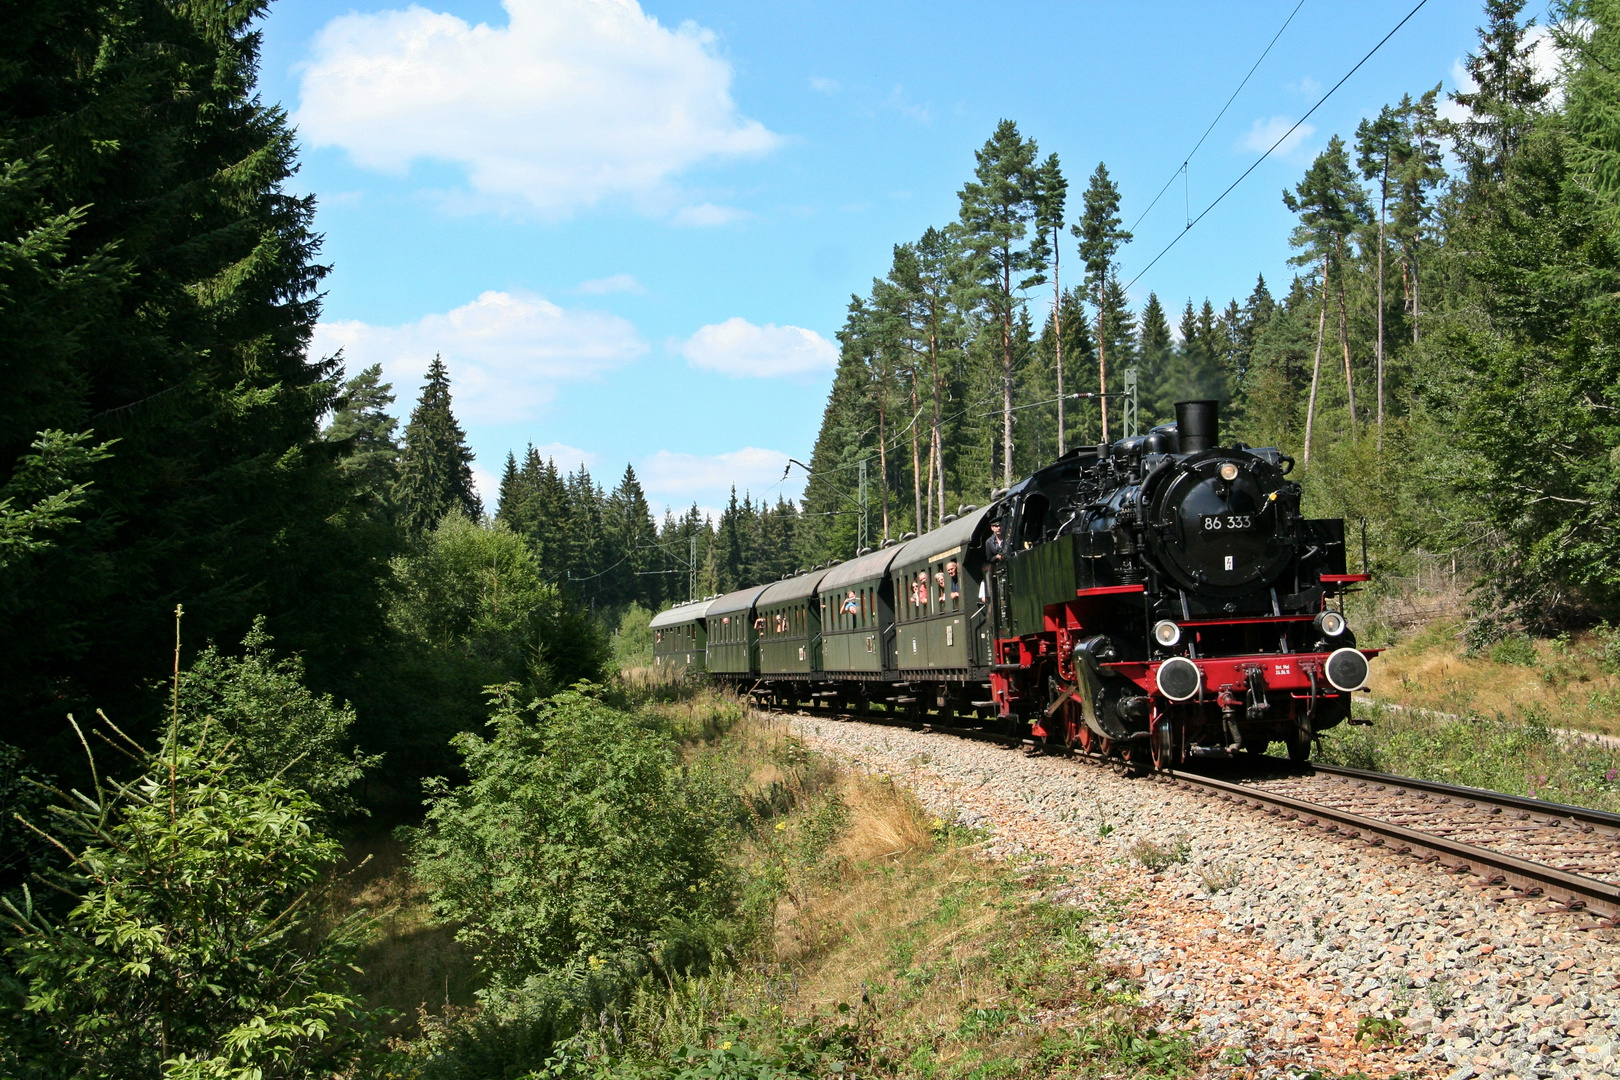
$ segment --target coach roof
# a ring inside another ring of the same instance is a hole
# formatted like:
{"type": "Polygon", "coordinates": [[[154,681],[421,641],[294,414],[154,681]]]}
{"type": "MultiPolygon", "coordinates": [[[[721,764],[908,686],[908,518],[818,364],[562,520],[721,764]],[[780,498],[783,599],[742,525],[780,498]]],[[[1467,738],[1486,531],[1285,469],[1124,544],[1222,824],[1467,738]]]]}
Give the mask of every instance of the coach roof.
{"type": "Polygon", "coordinates": [[[770,604],[807,598],[815,593],[818,585],[827,574],[825,570],[817,569],[805,574],[779,581],[768,586],[755,603],[762,605],[770,604]]]}
{"type": "Polygon", "coordinates": [[[901,547],[894,559],[893,566],[898,567],[930,561],[937,555],[953,552],[971,542],[980,524],[993,507],[987,506],[920,536],[901,547]]]}
{"type": "Polygon", "coordinates": [[[696,621],[704,618],[708,610],[716,601],[711,599],[683,603],[654,615],[648,626],[654,629],[696,621]]]}
{"type": "Polygon", "coordinates": [[[706,618],[711,622],[717,617],[748,611],[753,607],[758,596],[765,590],[767,586],[750,586],[750,587],[726,594],[712,601],[706,613],[706,618]]]}
{"type": "Polygon", "coordinates": [[[824,593],[833,589],[881,578],[886,574],[893,559],[903,548],[892,545],[840,564],[830,570],[820,584],[820,591],[824,593]]]}

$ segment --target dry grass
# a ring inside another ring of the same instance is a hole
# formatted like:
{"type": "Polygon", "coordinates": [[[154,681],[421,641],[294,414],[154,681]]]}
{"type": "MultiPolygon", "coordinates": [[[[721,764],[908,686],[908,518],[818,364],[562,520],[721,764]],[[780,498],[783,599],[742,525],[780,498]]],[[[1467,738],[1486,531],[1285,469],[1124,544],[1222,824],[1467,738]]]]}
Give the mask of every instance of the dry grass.
{"type": "Polygon", "coordinates": [[[421,1016],[435,1016],[473,1004],[474,977],[471,957],[455,939],[453,927],[434,924],[424,896],[410,872],[405,845],[393,835],[382,833],[358,838],[344,846],[349,865],[358,869],[352,873],[348,908],[369,911],[378,921],[358,960],[363,973],[356,981],[356,988],[370,1007],[387,1009],[395,1014],[390,1028],[392,1035],[415,1037],[421,1016]]]}
{"type": "Polygon", "coordinates": [[[1461,621],[1452,619],[1434,621],[1385,651],[1373,663],[1370,685],[1377,701],[1464,716],[1517,720],[1536,715],[1551,726],[1604,734],[1620,734],[1620,678],[1606,669],[1604,642],[1591,633],[1550,640],[1511,639],[1479,654],[1466,654],[1460,638],[1461,621]]]}

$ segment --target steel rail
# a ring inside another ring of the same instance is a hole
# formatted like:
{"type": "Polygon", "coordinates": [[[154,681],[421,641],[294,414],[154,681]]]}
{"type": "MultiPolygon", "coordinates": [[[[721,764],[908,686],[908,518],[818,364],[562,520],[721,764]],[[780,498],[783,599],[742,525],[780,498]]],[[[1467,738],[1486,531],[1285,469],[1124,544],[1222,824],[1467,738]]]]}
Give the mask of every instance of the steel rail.
{"type": "MultiPolygon", "coordinates": [[[[1620,921],[1620,886],[1500,852],[1250,785],[1234,783],[1183,770],[1168,770],[1150,775],[1181,788],[1288,820],[1348,839],[1358,839],[1392,853],[1412,855],[1456,874],[1468,873],[1482,878],[1485,884],[1510,886],[1528,897],[1541,897],[1571,912],[1584,911],[1612,922],[1620,921]]],[[[1315,772],[1380,784],[1391,789],[1420,790],[1479,805],[1498,805],[1608,829],[1620,827],[1620,814],[1460,786],[1334,766],[1310,764],[1315,772]]],[[[1105,757],[977,729],[936,724],[915,718],[869,716],[837,712],[828,707],[810,707],[807,714],[958,736],[1106,766],[1119,764],[1105,757]]]]}
{"type": "Polygon", "coordinates": [[[1311,763],[1310,767],[1315,773],[1339,776],[1385,786],[1398,794],[1402,789],[1442,795],[1457,801],[1503,807],[1610,830],[1620,831],[1620,814],[1482,789],[1478,789],[1392,774],[1386,774],[1338,766],[1311,763]]]}
{"type": "MultiPolygon", "coordinates": [[[[1620,917],[1620,886],[1499,852],[1271,791],[1261,787],[1237,784],[1198,774],[1175,771],[1162,774],[1168,783],[1290,820],[1298,820],[1307,827],[1322,825],[1325,831],[1351,839],[1361,838],[1370,844],[1396,853],[1417,855],[1427,862],[1434,862],[1455,873],[1470,873],[1483,877],[1488,884],[1509,885],[1531,896],[1540,895],[1572,911],[1585,910],[1613,921],[1620,917]]],[[[1479,792],[1477,801],[1487,801],[1493,793],[1479,792]]]]}

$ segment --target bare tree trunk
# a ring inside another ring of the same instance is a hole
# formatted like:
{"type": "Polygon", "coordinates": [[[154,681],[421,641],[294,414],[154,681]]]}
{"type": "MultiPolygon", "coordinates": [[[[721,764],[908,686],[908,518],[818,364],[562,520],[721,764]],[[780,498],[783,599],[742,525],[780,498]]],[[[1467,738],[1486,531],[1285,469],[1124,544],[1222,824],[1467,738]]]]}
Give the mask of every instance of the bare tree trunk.
{"type": "Polygon", "coordinates": [[[1101,442],[1105,444],[1109,441],[1108,436],[1108,401],[1106,395],[1106,331],[1105,314],[1106,280],[1099,284],[1098,305],[1098,337],[1100,409],[1101,423],[1101,442]]]}
{"type": "Polygon", "coordinates": [[[1419,268],[1416,253],[1416,244],[1414,243],[1414,248],[1411,259],[1413,315],[1413,342],[1415,347],[1419,342],[1419,318],[1420,314],[1419,291],[1419,268]]]}
{"type": "Polygon", "coordinates": [[[916,369],[913,367],[911,374],[910,400],[912,411],[912,419],[910,425],[910,434],[914,492],[914,517],[915,529],[919,534],[928,531],[923,511],[921,464],[917,422],[920,418],[920,411],[916,369]]]}
{"type": "Polygon", "coordinates": [[[1012,304],[1011,297],[1010,268],[1004,270],[1004,293],[1006,304],[1003,315],[1003,487],[1011,487],[1013,478],[1012,393],[1011,311],[1012,304]]]}
{"type": "Polygon", "coordinates": [[[1379,228],[1379,247],[1377,265],[1378,280],[1377,285],[1377,344],[1376,367],[1377,449],[1381,452],[1384,421],[1385,312],[1384,286],[1385,224],[1387,200],[1388,168],[1387,157],[1381,193],[1379,228]]]}
{"type": "Polygon", "coordinates": [[[1309,467],[1315,408],[1317,398],[1327,305],[1327,282],[1328,260],[1324,257],[1323,278],[1321,286],[1321,302],[1314,363],[1308,401],[1302,467],[1309,467]]]}
{"type": "Polygon", "coordinates": [[[1342,348],[1347,385],[1348,405],[1352,439],[1354,438],[1357,420],[1351,362],[1347,333],[1347,300],[1342,279],[1338,290],[1340,311],[1339,336],[1342,348]]]}
{"type": "Polygon", "coordinates": [[[1054,302],[1053,315],[1057,394],[1057,442],[1058,456],[1062,457],[1066,451],[1065,412],[1061,324],[1061,290],[1059,280],[1060,244],[1060,231],[1054,228],[1053,263],[1054,302]]]}
{"type": "Polygon", "coordinates": [[[942,416],[942,390],[938,351],[938,336],[931,325],[929,335],[929,345],[932,370],[933,392],[930,450],[929,508],[932,525],[944,517],[945,498],[941,438],[942,416]],[[938,512],[934,513],[937,489],[938,512]]]}
{"type": "Polygon", "coordinates": [[[890,521],[887,485],[886,444],[886,419],[884,406],[880,397],[878,411],[878,428],[879,440],[878,444],[880,465],[878,481],[880,490],[883,539],[888,540],[890,535],[890,521]]]}

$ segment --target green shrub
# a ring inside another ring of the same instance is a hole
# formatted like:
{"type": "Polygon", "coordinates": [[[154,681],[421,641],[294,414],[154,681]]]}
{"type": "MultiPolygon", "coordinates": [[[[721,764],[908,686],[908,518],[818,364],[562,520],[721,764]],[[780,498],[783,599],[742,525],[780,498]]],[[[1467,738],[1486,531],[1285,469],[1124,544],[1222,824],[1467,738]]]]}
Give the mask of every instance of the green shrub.
{"type": "Polygon", "coordinates": [[[318,695],[305,687],[303,661],[296,656],[277,660],[260,616],[242,643],[246,652],[240,657],[226,656],[210,645],[179,678],[179,702],[184,733],[195,742],[209,727],[222,728],[233,744],[235,768],[255,778],[277,777],[290,786],[303,790],[328,814],[351,813],[358,809],[350,790],[381,757],[360,755],[349,736],[356,717],[349,705],[337,705],[330,695],[318,695]]]}
{"type": "Polygon", "coordinates": [[[1503,638],[1490,645],[1487,651],[1488,658],[1497,663],[1533,666],[1539,661],[1534,643],[1527,635],[1515,634],[1503,638]]]}
{"type": "Polygon", "coordinates": [[[360,1010],[345,983],[362,922],[356,918],[327,926],[317,901],[341,855],[340,846],[311,827],[319,808],[309,796],[276,779],[255,776],[225,751],[218,730],[198,741],[168,746],[155,756],[120,738],[119,744],[138,764],[132,782],[94,787],[90,795],[57,793],[47,821],[34,824],[59,844],[67,865],[49,881],[61,902],[54,911],[36,905],[26,891],[0,902],[0,921],[10,925],[4,949],[16,983],[0,999],[0,1075],[170,1078],[178,1080],[258,1080],[346,1075],[365,1060],[372,1045],[360,1010]]]}
{"type": "Polygon", "coordinates": [[[604,703],[592,688],[577,688],[520,709],[511,685],[495,693],[491,739],[465,733],[454,740],[470,781],[454,791],[441,784],[434,790],[425,827],[414,834],[415,869],[439,918],[461,924],[457,936],[469,945],[490,979],[496,996],[548,971],[598,972],[607,968],[633,969],[691,934],[690,928],[723,919],[734,910],[737,889],[725,857],[726,822],[736,811],[700,774],[681,770],[667,735],[604,703]]]}

